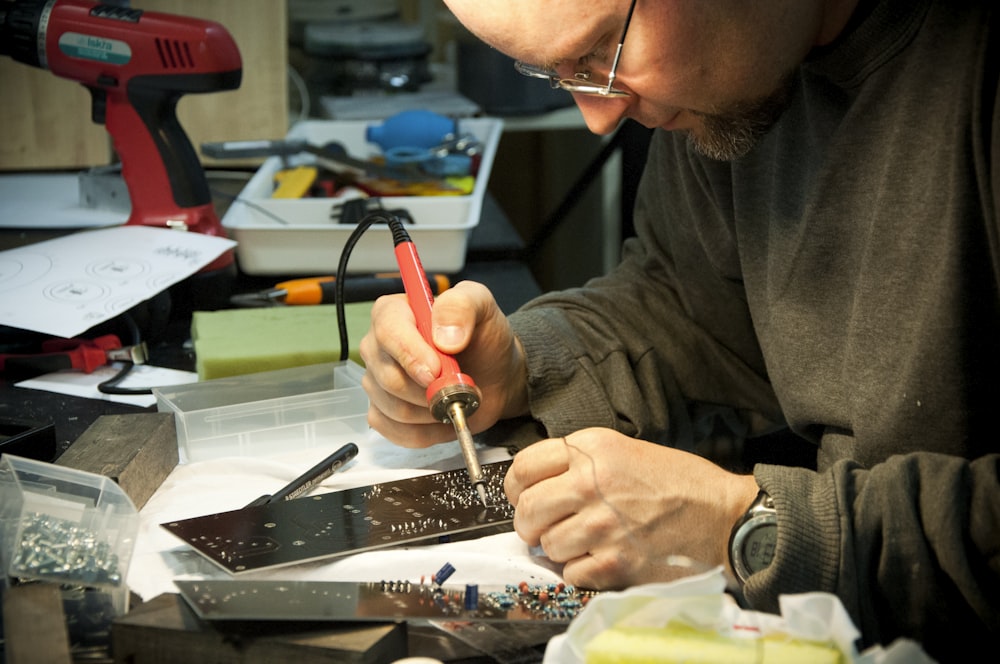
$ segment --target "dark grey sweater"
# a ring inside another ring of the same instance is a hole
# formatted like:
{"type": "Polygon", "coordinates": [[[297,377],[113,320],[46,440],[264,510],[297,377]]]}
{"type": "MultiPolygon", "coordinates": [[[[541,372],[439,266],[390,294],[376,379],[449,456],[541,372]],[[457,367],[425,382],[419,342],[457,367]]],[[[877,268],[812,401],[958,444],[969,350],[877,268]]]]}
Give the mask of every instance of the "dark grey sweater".
{"type": "Polygon", "coordinates": [[[614,272],[579,289],[546,295],[511,317],[528,354],[531,413],[552,436],[595,425],[700,452],[786,424],[817,452],[817,469],[759,464],[754,471],[759,484],[774,497],[779,513],[779,546],[772,567],[751,579],[745,590],[754,607],[776,611],[778,594],[816,590],[837,593],[871,645],[906,636],[920,640],[931,654],[945,660],[955,647],[1000,638],[1000,387],[1000,220],[1000,104],[997,96],[1000,44],[993,0],[879,0],[862,22],[802,66],[794,104],[757,149],[734,163],[711,162],[692,153],[683,136],[656,131],[636,208],[638,238],[626,243],[623,262],[614,272]]]}

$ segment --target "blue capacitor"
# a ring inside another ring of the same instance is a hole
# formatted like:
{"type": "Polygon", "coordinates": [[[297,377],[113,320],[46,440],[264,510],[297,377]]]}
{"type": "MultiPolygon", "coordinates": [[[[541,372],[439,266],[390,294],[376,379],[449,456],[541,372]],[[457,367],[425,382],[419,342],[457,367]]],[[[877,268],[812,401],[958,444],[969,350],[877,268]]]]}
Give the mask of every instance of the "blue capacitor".
{"type": "Polygon", "coordinates": [[[439,585],[443,584],[455,571],[455,568],[449,563],[445,563],[441,569],[431,578],[433,582],[439,585]]]}
{"type": "Polygon", "coordinates": [[[467,610],[475,610],[478,606],[478,584],[467,584],[466,586],[464,602],[464,608],[467,610]]]}

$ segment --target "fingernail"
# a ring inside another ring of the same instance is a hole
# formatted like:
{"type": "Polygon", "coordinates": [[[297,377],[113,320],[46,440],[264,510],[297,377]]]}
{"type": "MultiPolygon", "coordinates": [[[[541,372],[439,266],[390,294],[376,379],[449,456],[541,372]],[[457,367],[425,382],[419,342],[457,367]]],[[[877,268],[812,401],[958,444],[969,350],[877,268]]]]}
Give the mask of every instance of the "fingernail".
{"type": "Polygon", "coordinates": [[[460,327],[452,325],[444,325],[436,327],[434,332],[435,342],[438,345],[453,346],[460,343],[464,338],[463,330],[460,327]]]}
{"type": "Polygon", "coordinates": [[[417,368],[416,372],[418,381],[421,385],[426,386],[430,385],[435,380],[436,376],[431,372],[429,368],[425,366],[422,366],[417,368]]]}

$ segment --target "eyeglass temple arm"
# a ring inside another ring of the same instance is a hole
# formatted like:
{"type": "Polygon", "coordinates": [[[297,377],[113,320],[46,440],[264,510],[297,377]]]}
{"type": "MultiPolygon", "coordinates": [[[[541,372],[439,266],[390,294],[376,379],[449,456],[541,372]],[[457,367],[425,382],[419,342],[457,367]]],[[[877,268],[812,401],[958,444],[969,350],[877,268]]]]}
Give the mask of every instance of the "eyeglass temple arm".
{"type": "Polygon", "coordinates": [[[614,58],[609,73],[608,83],[606,89],[606,93],[610,93],[615,79],[617,75],[617,68],[624,42],[632,17],[636,4],[636,0],[633,0],[630,5],[619,41],[618,42],[614,58]]]}
{"type": "Polygon", "coordinates": [[[623,46],[624,45],[620,42],[617,46],[615,55],[609,72],[608,81],[606,88],[606,94],[610,92],[613,86],[613,84],[616,78],[617,67],[623,46]]]}

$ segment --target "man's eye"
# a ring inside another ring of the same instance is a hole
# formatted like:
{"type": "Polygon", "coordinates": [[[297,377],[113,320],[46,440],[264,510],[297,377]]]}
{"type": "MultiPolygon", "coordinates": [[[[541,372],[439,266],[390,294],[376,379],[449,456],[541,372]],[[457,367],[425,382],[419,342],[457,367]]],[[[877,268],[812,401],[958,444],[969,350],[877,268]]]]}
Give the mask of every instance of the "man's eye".
{"type": "Polygon", "coordinates": [[[579,66],[598,65],[602,65],[606,63],[608,53],[604,48],[599,50],[596,50],[580,58],[577,63],[579,66]]]}

